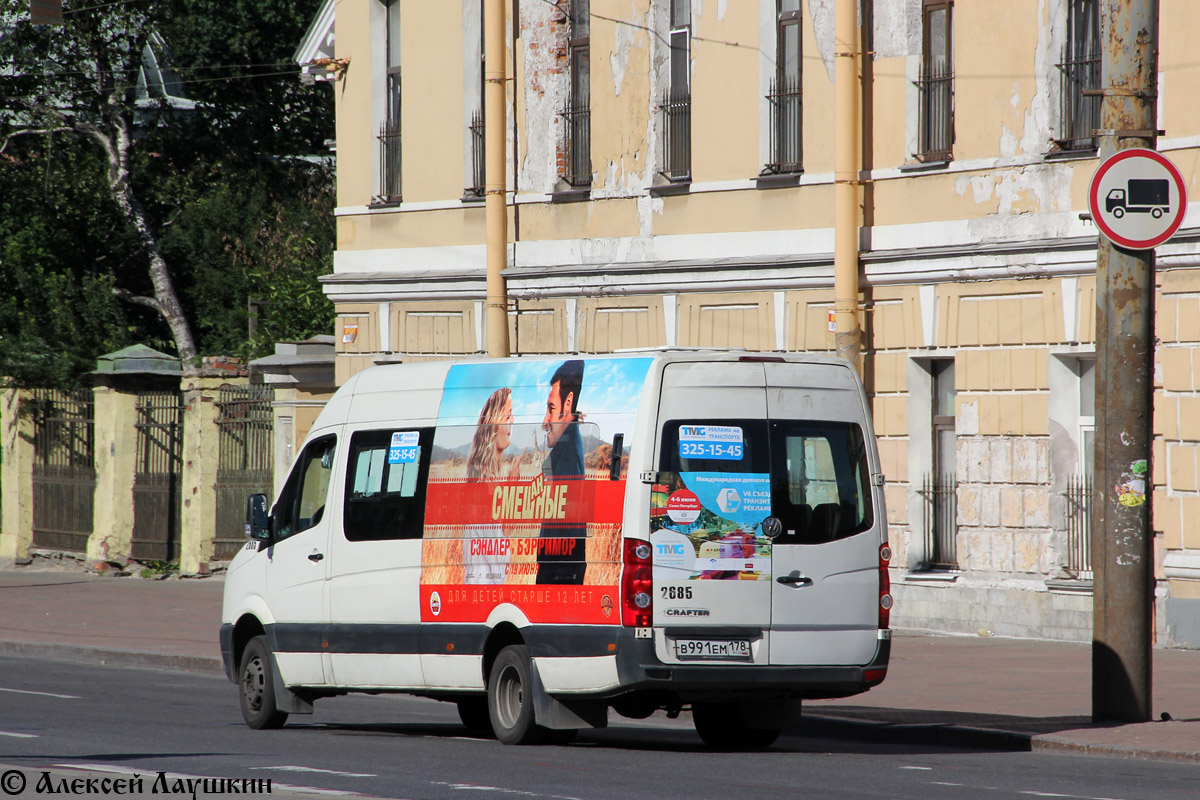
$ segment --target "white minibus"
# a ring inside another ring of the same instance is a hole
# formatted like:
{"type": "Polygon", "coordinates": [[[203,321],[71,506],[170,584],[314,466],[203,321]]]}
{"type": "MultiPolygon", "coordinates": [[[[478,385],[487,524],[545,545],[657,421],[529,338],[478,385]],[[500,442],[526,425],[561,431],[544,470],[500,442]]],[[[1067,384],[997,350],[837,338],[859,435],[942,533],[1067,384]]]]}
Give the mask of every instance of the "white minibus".
{"type": "Polygon", "coordinates": [[[253,728],[279,727],[292,714],[311,713],[316,699],[353,692],[403,692],[456,703],[463,723],[513,745],[566,740],[580,728],[606,726],[610,710],[632,718],[690,710],[698,734],[712,747],[770,746],[807,698],[838,698],[861,693],[885,680],[890,648],[888,550],[883,481],[866,395],[854,369],[845,361],[821,356],[663,350],[599,356],[562,356],[376,366],[354,375],[324,407],[271,508],[262,494],[248,500],[247,544],[229,564],[220,637],[227,676],[239,685],[243,718],[253,728]]]}

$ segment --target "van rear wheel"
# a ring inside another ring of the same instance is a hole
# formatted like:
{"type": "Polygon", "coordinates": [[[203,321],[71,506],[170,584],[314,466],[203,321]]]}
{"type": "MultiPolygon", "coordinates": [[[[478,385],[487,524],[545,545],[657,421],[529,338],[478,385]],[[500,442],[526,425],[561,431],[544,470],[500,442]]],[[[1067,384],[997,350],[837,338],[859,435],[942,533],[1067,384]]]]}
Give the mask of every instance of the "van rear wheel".
{"type": "Polygon", "coordinates": [[[697,732],[706,745],[713,748],[730,749],[760,749],[768,747],[776,741],[781,733],[781,729],[773,727],[763,728],[751,728],[744,723],[741,706],[734,702],[708,702],[692,704],[693,723],[697,732]]]}
{"type": "Polygon", "coordinates": [[[473,696],[460,699],[456,702],[459,716],[463,724],[473,732],[492,734],[492,729],[487,698],[482,696],[473,696]]]}
{"type": "Polygon", "coordinates": [[[546,738],[547,729],[536,724],[534,714],[531,664],[527,648],[522,645],[511,645],[504,648],[497,657],[489,676],[487,701],[491,725],[497,739],[504,744],[517,745],[539,744],[546,738]]]}
{"type": "Polygon", "coordinates": [[[252,638],[243,651],[239,672],[240,704],[243,717],[247,725],[253,729],[274,729],[282,727],[288,719],[289,713],[277,710],[273,677],[272,656],[266,636],[260,635],[252,638]]]}

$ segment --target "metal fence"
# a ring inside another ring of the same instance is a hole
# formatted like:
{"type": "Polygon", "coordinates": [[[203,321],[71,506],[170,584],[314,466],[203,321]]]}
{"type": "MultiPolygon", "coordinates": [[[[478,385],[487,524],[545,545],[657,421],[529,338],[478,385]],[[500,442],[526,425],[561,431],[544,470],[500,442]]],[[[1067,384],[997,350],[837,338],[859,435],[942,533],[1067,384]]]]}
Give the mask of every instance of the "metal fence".
{"type": "Polygon", "coordinates": [[[134,483],[134,523],[130,556],[139,560],[168,562],[178,558],[180,536],[182,452],[183,436],[181,395],[176,391],[140,392],[137,401],[137,464],[134,483]]]}
{"type": "Polygon", "coordinates": [[[1095,149],[1098,142],[1092,131],[1100,127],[1100,114],[1102,95],[1084,93],[1100,89],[1101,59],[1099,53],[1091,53],[1072,59],[1067,59],[1058,65],[1060,72],[1060,93],[1062,128],[1061,135],[1057,140],[1061,149],[1070,151],[1095,149]]]}
{"type": "Polygon", "coordinates": [[[485,126],[483,114],[480,110],[473,113],[469,130],[471,142],[472,168],[470,185],[466,189],[466,195],[474,197],[483,197],[485,193],[486,175],[485,146],[485,126]]]}
{"type": "Polygon", "coordinates": [[[33,503],[33,545],[74,552],[84,552],[93,526],[93,501],[96,482],[95,459],[94,407],[91,390],[62,391],[42,389],[34,391],[30,403],[34,426],[33,503]]]}
{"type": "Polygon", "coordinates": [[[773,82],[770,93],[766,96],[770,111],[770,159],[766,166],[766,172],[781,174],[799,172],[802,166],[801,132],[802,110],[802,94],[798,81],[786,80],[781,83],[777,81],[773,82]]]}
{"type": "Polygon", "coordinates": [[[691,110],[690,93],[670,93],[659,106],[662,117],[663,146],[661,173],[671,181],[683,181],[690,180],[691,150],[691,110]]]}
{"type": "Polygon", "coordinates": [[[932,569],[958,569],[956,546],[957,520],[957,483],[954,474],[939,475],[926,475],[923,480],[921,494],[925,502],[924,527],[924,567],[932,569]]]}
{"type": "Polygon", "coordinates": [[[273,388],[258,385],[233,386],[220,387],[217,400],[218,464],[216,487],[216,522],[214,559],[220,561],[230,560],[245,543],[244,529],[246,498],[253,493],[271,494],[273,487],[273,388]]]}
{"type": "Polygon", "coordinates": [[[950,160],[952,156],[953,132],[953,73],[949,66],[931,65],[924,68],[917,84],[920,96],[919,149],[918,155],[922,160],[931,161],[950,160]]]}
{"type": "Polygon", "coordinates": [[[401,129],[399,124],[391,124],[385,123],[381,126],[378,138],[379,143],[380,187],[379,199],[386,202],[399,202],[401,198],[401,129]]]}
{"type": "Polygon", "coordinates": [[[571,105],[562,112],[564,161],[563,162],[563,179],[572,186],[581,187],[590,186],[592,182],[592,172],[590,148],[590,108],[587,104],[580,106],[571,105]]]}
{"type": "Polygon", "coordinates": [[[1091,479],[1085,476],[1069,476],[1065,493],[1066,501],[1066,528],[1067,540],[1066,569],[1077,577],[1087,580],[1092,577],[1091,545],[1092,525],[1092,498],[1093,484],[1091,479]]]}

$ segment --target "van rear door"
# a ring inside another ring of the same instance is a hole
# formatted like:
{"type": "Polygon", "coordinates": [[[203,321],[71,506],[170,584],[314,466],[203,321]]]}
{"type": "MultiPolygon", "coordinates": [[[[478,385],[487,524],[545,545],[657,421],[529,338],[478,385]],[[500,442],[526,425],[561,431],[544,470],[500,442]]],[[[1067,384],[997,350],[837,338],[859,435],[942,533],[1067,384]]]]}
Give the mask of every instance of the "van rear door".
{"type": "Polygon", "coordinates": [[[877,468],[861,388],[850,370],[834,364],[751,362],[668,364],[660,404],[659,481],[652,499],[651,538],[655,561],[654,625],[701,633],[706,626],[740,636],[737,627],[758,626],[769,633],[754,645],[754,663],[809,665],[859,665],[869,663],[877,648],[878,610],[878,567],[882,506],[873,495],[871,475],[877,468]],[[775,540],[767,538],[761,525],[768,516],[780,520],[782,530],[775,540]]]}
{"type": "Polygon", "coordinates": [[[828,364],[794,365],[765,362],[772,461],[773,511],[783,526],[773,548],[771,663],[847,665],[869,663],[878,645],[879,548],[882,540],[882,503],[876,502],[871,474],[878,471],[861,387],[849,368],[828,364]]]}

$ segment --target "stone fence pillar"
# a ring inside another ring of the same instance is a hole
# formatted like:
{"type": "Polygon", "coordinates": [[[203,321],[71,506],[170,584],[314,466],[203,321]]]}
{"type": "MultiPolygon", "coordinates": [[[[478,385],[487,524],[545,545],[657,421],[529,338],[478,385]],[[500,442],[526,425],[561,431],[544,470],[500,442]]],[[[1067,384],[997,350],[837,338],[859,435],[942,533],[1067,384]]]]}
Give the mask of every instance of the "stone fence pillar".
{"type": "Polygon", "coordinates": [[[88,562],[125,562],[130,556],[134,526],[134,483],[137,466],[137,408],[138,390],[126,381],[123,387],[115,383],[99,383],[93,388],[94,410],[96,488],[93,498],[93,522],[87,548],[88,562]]]}
{"type": "Polygon", "coordinates": [[[16,389],[7,389],[0,392],[0,434],[3,449],[0,470],[0,564],[7,565],[27,559],[33,533],[33,492],[34,432],[32,419],[21,414],[21,402],[26,393],[16,389]]]}

